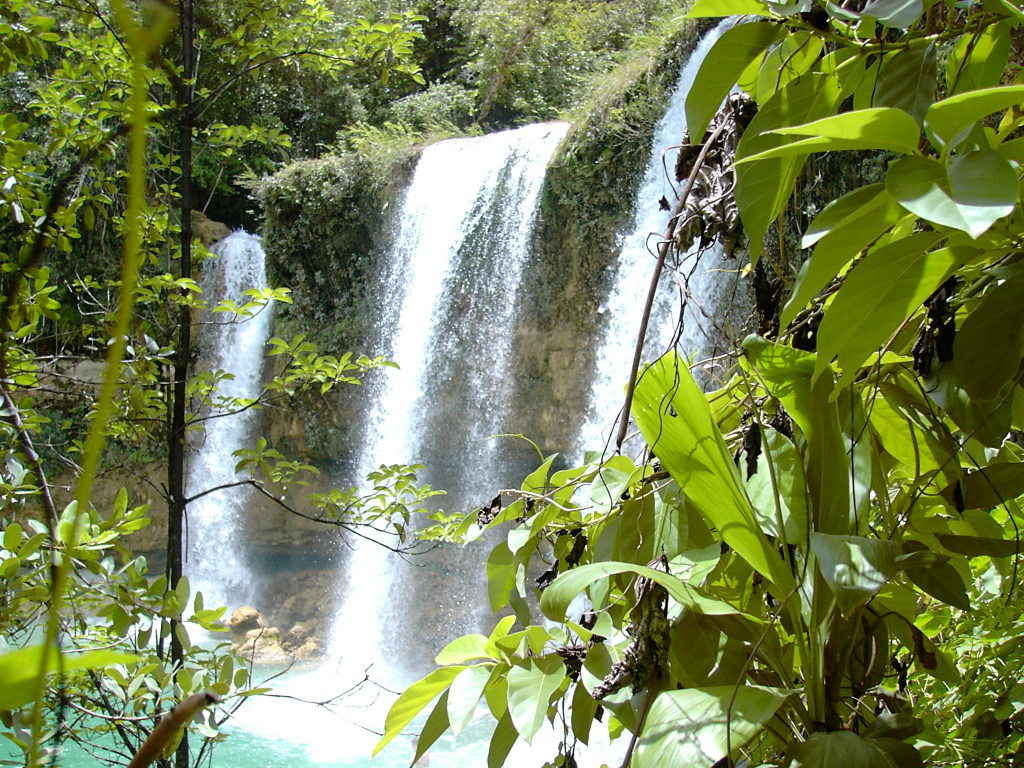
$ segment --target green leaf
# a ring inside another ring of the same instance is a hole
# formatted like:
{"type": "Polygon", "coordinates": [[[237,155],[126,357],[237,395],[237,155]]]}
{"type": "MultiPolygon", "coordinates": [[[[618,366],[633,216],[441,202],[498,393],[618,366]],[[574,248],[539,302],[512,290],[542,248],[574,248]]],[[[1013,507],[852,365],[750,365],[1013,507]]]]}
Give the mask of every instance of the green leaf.
{"type": "Polygon", "coordinates": [[[746,488],[761,528],[768,534],[787,544],[794,544],[805,541],[809,524],[809,512],[807,504],[807,490],[804,477],[802,460],[792,442],[774,429],[769,429],[762,437],[762,454],[759,458],[755,474],[746,481],[746,488]],[[776,493],[780,508],[776,511],[776,493]],[[773,467],[769,469],[769,458],[773,467]],[[778,527],[781,519],[782,530],[778,527]]]}
{"type": "Polygon", "coordinates": [[[818,561],[819,569],[831,589],[844,616],[849,617],[855,610],[873,597],[897,571],[896,559],[900,553],[899,546],[896,542],[865,537],[811,533],[811,547],[818,561]]]}
{"type": "MultiPolygon", "coordinates": [[[[620,562],[599,562],[583,565],[561,574],[545,589],[541,597],[541,609],[545,616],[554,621],[564,621],[570,603],[582,592],[596,582],[617,574],[632,573],[650,579],[665,588],[669,595],[681,605],[694,612],[710,615],[742,615],[741,611],[727,603],[707,596],[695,587],[666,572],[637,564],[620,562]]],[[[760,620],[749,616],[743,617],[756,625],[761,624],[760,620]]]]}
{"type": "Polygon", "coordinates": [[[519,736],[510,714],[507,710],[503,717],[497,722],[490,741],[487,762],[488,768],[500,768],[505,765],[507,757],[519,736]]]}
{"type": "Polygon", "coordinates": [[[963,579],[955,567],[947,562],[921,567],[912,567],[905,570],[907,576],[913,584],[927,594],[948,605],[964,610],[970,610],[970,602],[963,579]]]}
{"type": "Polygon", "coordinates": [[[766,22],[739,23],[725,32],[715,43],[702,63],[687,97],[685,106],[687,129],[692,141],[696,143],[701,142],[710,121],[746,67],[778,39],[783,30],[777,25],[766,22]]]}
{"type": "Polygon", "coordinates": [[[694,380],[685,361],[674,353],[670,353],[646,368],[636,388],[633,404],[633,414],[648,444],[685,494],[687,506],[692,506],[719,532],[724,540],[755,569],[775,584],[780,594],[787,594],[795,588],[794,578],[775,547],[762,532],[742,486],[736,466],[711,413],[705,396],[694,380]]]}
{"type": "MultiPolygon", "coordinates": [[[[960,495],[964,509],[992,509],[1000,506],[1007,501],[1012,500],[1024,495],[1024,463],[997,463],[967,473],[960,482],[960,495]]],[[[951,504],[955,504],[956,482],[942,490],[942,494],[951,504]]]]}
{"type": "Polygon", "coordinates": [[[901,109],[883,107],[853,111],[827,117],[801,125],[775,129],[771,133],[786,137],[809,137],[790,141],[772,149],[742,158],[737,164],[777,157],[808,154],[821,151],[856,150],[885,150],[915,155],[920,131],[913,118],[901,109]]]}
{"type": "Polygon", "coordinates": [[[472,666],[464,669],[453,681],[447,692],[447,719],[454,734],[460,734],[473,718],[475,714],[484,689],[489,680],[492,669],[488,666],[472,666]]]}
{"type": "Polygon", "coordinates": [[[900,741],[882,738],[862,738],[851,731],[840,730],[827,733],[814,733],[804,742],[792,743],[786,748],[787,768],[884,768],[923,768],[924,764],[919,752],[911,746],[900,741]]]}
{"type": "Polygon", "coordinates": [[[937,67],[936,46],[934,41],[918,40],[886,59],[878,76],[876,86],[875,106],[897,108],[909,114],[919,126],[923,123],[928,109],[934,101],[937,78],[937,67]]]}
{"type": "Polygon", "coordinates": [[[413,761],[414,765],[449,727],[448,706],[449,691],[445,691],[438,700],[426,721],[416,741],[416,747],[413,761]]]}
{"type": "Polygon", "coordinates": [[[834,383],[830,376],[819,376],[812,384],[816,355],[751,336],[742,343],[747,357],[740,362],[746,367],[752,367],[773,396],[778,398],[800,429],[807,443],[805,477],[814,516],[814,529],[826,533],[847,533],[852,522],[849,458],[840,422],[837,401],[833,399],[834,383]]]}
{"type": "Polygon", "coordinates": [[[951,95],[997,86],[1008,63],[1011,45],[1009,23],[1003,21],[998,23],[987,25],[974,34],[966,34],[959,36],[947,62],[946,75],[947,92],[951,95]]]}
{"type": "Polygon", "coordinates": [[[945,248],[925,253],[942,238],[939,233],[927,232],[913,234],[872,251],[850,271],[826,312],[818,331],[818,357],[815,375],[819,375],[831,360],[837,356],[843,379],[853,376],[869,356],[883,346],[898,328],[947,278],[955,268],[977,253],[975,248],[945,248]]]}
{"type": "Polygon", "coordinates": [[[1020,332],[1024,324],[1024,273],[1017,273],[998,285],[987,294],[962,323],[954,342],[954,362],[958,382],[973,400],[994,400],[999,398],[1005,387],[1017,376],[1024,354],[1024,333],[1020,332]]]}
{"type": "Polygon", "coordinates": [[[818,59],[825,42],[821,38],[806,31],[798,31],[783,38],[778,45],[771,49],[766,56],[758,74],[756,101],[763,104],[769,100],[773,94],[791,81],[807,72],[818,59]]]}
{"type": "Polygon", "coordinates": [[[491,609],[496,612],[508,604],[511,594],[515,591],[517,564],[515,557],[505,541],[501,541],[489,554],[486,566],[487,587],[491,609]]]}
{"type": "Polygon", "coordinates": [[[1015,540],[1011,540],[950,534],[940,534],[936,537],[941,545],[949,551],[970,557],[984,556],[997,557],[1013,557],[1020,553],[1020,543],[1015,540]]]}
{"type": "Polygon", "coordinates": [[[832,280],[862,249],[867,247],[898,220],[903,210],[880,183],[857,190],[836,201],[822,212],[808,230],[803,247],[807,247],[820,237],[813,254],[801,267],[793,292],[782,312],[780,321],[783,326],[788,325],[816,294],[832,280]]]}
{"type": "MultiPolygon", "coordinates": [[[[839,104],[841,96],[841,82],[835,75],[811,73],[790,82],[763,105],[744,132],[737,150],[738,158],[761,153],[789,142],[789,138],[770,132],[774,129],[809,122],[833,113],[839,104]]],[[[736,165],[737,183],[735,189],[736,202],[745,228],[750,239],[751,259],[755,261],[760,255],[765,233],[787,202],[806,159],[803,155],[790,157],[772,158],[736,165]]]]}
{"type": "Polygon", "coordinates": [[[727,756],[729,746],[735,751],[747,744],[758,734],[787,698],[789,692],[766,687],[743,685],[737,687],[732,685],[667,691],[658,694],[651,706],[640,735],[635,756],[631,764],[635,768],[660,768],[664,766],[709,766],[727,756]]]}
{"type": "Polygon", "coordinates": [[[18,709],[33,700],[39,674],[51,675],[59,671],[68,672],[103,668],[120,664],[128,664],[139,660],[140,656],[105,649],[74,653],[66,652],[62,654],[55,648],[50,648],[44,667],[43,660],[43,645],[14,650],[0,655],[0,697],[0,712],[18,709]]]}
{"type": "Polygon", "coordinates": [[[899,712],[895,713],[883,713],[873,720],[863,734],[865,738],[886,738],[902,740],[912,737],[922,732],[924,727],[922,720],[906,713],[899,712]]]}
{"type": "Polygon", "coordinates": [[[384,735],[375,746],[372,755],[376,755],[401,732],[416,716],[425,707],[440,693],[448,688],[457,675],[466,667],[462,666],[452,666],[436,669],[408,688],[398,697],[390,709],[386,718],[384,735]]]}
{"type": "Polygon", "coordinates": [[[528,658],[523,664],[512,666],[507,675],[509,713],[518,733],[529,744],[545,722],[551,697],[560,686],[565,676],[565,667],[557,657],[528,658]]]}
{"type": "Polygon", "coordinates": [[[932,143],[939,151],[948,152],[961,133],[975,122],[995,112],[1019,105],[1024,101],[1024,85],[1018,85],[983,89],[955,95],[933,104],[928,110],[925,122],[925,128],[932,143]]]}
{"type": "Polygon", "coordinates": [[[480,634],[472,634],[457,638],[449,643],[435,658],[435,663],[439,666],[443,666],[455,664],[463,664],[470,661],[480,659],[495,659],[487,646],[489,639],[480,634]]]}
{"type": "Polygon", "coordinates": [[[863,17],[875,19],[885,27],[906,29],[912,26],[924,12],[924,5],[922,0],[868,0],[860,14],[863,17]]]}
{"type": "Polygon", "coordinates": [[[767,5],[759,0],[698,0],[683,18],[700,18],[738,16],[749,15],[766,17],[772,15],[767,5]]]}

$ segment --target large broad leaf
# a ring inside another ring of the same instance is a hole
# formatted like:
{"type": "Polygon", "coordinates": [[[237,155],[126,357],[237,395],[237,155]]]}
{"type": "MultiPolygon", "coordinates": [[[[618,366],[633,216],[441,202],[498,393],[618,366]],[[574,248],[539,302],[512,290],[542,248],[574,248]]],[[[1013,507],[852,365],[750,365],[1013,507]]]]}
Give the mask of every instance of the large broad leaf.
{"type": "Polygon", "coordinates": [[[867,247],[895,223],[905,212],[880,183],[854,191],[836,201],[822,212],[805,234],[803,247],[809,247],[817,242],[814,252],[801,268],[792,294],[783,310],[780,320],[783,326],[788,325],[813,297],[833,279],[863,249],[867,247]]]}
{"type": "Polygon", "coordinates": [[[673,352],[647,367],[637,385],[633,403],[633,414],[648,444],[686,496],[687,505],[697,509],[731,547],[753,567],[777,586],[781,594],[788,594],[795,586],[793,577],[775,547],[762,532],[744,491],[735,464],[710,411],[706,398],[690,373],[686,361],[673,352]]]}
{"type": "Polygon", "coordinates": [[[1009,23],[1005,21],[988,25],[974,34],[960,36],[948,58],[946,73],[947,92],[952,95],[997,86],[1008,63],[1011,44],[1009,23]]]}
{"type": "Polygon", "coordinates": [[[956,568],[947,562],[918,567],[910,567],[905,569],[906,574],[912,583],[927,594],[948,605],[964,610],[970,610],[970,601],[962,578],[956,568]]]}
{"type": "Polygon", "coordinates": [[[954,483],[944,489],[941,494],[952,504],[956,504],[961,509],[993,509],[1000,506],[1007,501],[1012,500],[1024,495],[1024,463],[1000,463],[990,465],[968,473],[963,478],[958,484],[954,483]],[[960,503],[955,499],[958,493],[960,497],[960,503]]]}
{"type": "Polygon", "coordinates": [[[758,460],[756,473],[746,480],[747,491],[763,531],[787,544],[795,544],[805,542],[809,525],[809,511],[807,501],[807,489],[804,478],[802,459],[791,441],[776,430],[770,429],[762,437],[762,454],[758,460]]]}
{"type": "Polygon", "coordinates": [[[509,713],[507,711],[496,725],[490,741],[487,762],[488,768],[500,768],[505,765],[507,757],[518,738],[518,733],[509,713]]]}
{"type": "Polygon", "coordinates": [[[919,39],[885,60],[876,82],[876,95],[874,104],[879,107],[894,107],[908,113],[919,125],[923,123],[929,106],[933,103],[937,81],[936,46],[934,42],[919,39]]]}
{"type": "Polygon", "coordinates": [[[408,688],[398,697],[390,709],[386,718],[384,734],[373,750],[373,755],[377,754],[401,732],[438,694],[447,689],[454,679],[465,667],[460,665],[436,669],[408,688]]]}
{"type": "Polygon", "coordinates": [[[665,766],[710,766],[728,755],[729,746],[734,751],[741,748],[759,733],[787,698],[789,692],[758,686],[717,686],[711,688],[665,691],[658,694],[648,712],[632,763],[633,768],[661,768],[665,766]]]}
{"type": "MultiPolygon", "coordinates": [[[[836,74],[810,73],[790,82],[763,105],[744,132],[737,150],[737,157],[741,158],[762,153],[789,143],[791,139],[771,130],[806,123],[834,113],[841,99],[842,85],[836,74]]],[[[789,198],[799,173],[807,159],[804,154],[779,158],[769,158],[736,166],[737,180],[735,191],[736,202],[746,231],[750,239],[751,259],[759,258],[766,229],[777,217],[789,198]]]]}
{"type": "Polygon", "coordinates": [[[811,533],[811,547],[818,561],[820,571],[835,595],[842,614],[849,617],[855,610],[873,597],[898,570],[896,559],[900,554],[899,544],[892,541],[853,536],[845,536],[811,533]]]}
{"type": "Polygon", "coordinates": [[[416,741],[416,748],[413,763],[414,764],[422,757],[444,732],[448,730],[450,725],[448,717],[448,693],[446,690],[438,700],[426,721],[416,741]]]}
{"type": "Polygon", "coordinates": [[[514,666],[510,669],[507,677],[509,714],[521,738],[530,743],[545,721],[551,697],[560,686],[565,676],[565,667],[557,657],[528,658],[523,664],[514,666]]]}
{"type": "MultiPolygon", "coordinates": [[[[709,615],[742,615],[740,611],[727,603],[707,596],[698,589],[675,576],[660,570],[637,564],[618,562],[601,562],[580,566],[562,574],[544,590],[541,599],[541,609],[545,616],[554,621],[564,621],[570,603],[582,592],[596,582],[618,574],[631,573],[651,580],[663,587],[676,602],[694,612],[709,615]]],[[[743,616],[752,627],[761,626],[761,620],[748,616],[743,616]]]]}
{"type": "Polygon", "coordinates": [[[1024,272],[1014,275],[990,291],[963,322],[954,342],[954,361],[958,382],[973,400],[997,399],[1018,373],[1024,353],[1024,333],[1020,332],[1024,324],[1024,272]]]}
{"type": "Polygon", "coordinates": [[[697,18],[739,16],[770,16],[771,12],[766,4],[757,0],[698,0],[689,11],[685,14],[685,18],[697,18]]]}
{"type": "Polygon", "coordinates": [[[138,660],[139,656],[106,649],[61,654],[55,647],[51,647],[43,665],[43,646],[39,645],[12,651],[0,655],[0,711],[15,710],[33,700],[39,673],[49,674],[101,668],[120,664],[127,664],[138,660]]]}
{"type": "Polygon", "coordinates": [[[837,402],[833,399],[834,383],[829,376],[821,376],[812,384],[816,355],[777,344],[752,335],[742,343],[747,356],[742,364],[752,366],[771,394],[779,400],[799,427],[807,443],[805,477],[814,514],[814,529],[827,533],[848,533],[852,524],[849,461],[840,421],[837,402]]]}
{"type": "Polygon", "coordinates": [[[486,685],[491,675],[492,666],[471,666],[463,670],[454,680],[446,693],[447,697],[447,718],[454,734],[458,734],[467,726],[474,716],[486,685]]]}
{"type": "Polygon", "coordinates": [[[925,122],[925,129],[934,146],[941,151],[947,151],[956,140],[975,122],[995,112],[1024,103],[1024,84],[971,91],[955,95],[934,104],[928,110],[925,122]]]}
{"type": "Polygon", "coordinates": [[[822,38],[805,31],[798,31],[787,36],[765,56],[764,61],[758,74],[755,100],[759,103],[765,103],[777,91],[793,80],[809,71],[818,59],[824,44],[822,38]]]}
{"type": "Polygon", "coordinates": [[[909,211],[930,222],[965,232],[973,238],[977,238],[990,228],[994,222],[1014,210],[1018,193],[1016,173],[1010,163],[997,152],[989,150],[961,154],[948,167],[940,162],[926,157],[907,157],[896,162],[889,169],[886,182],[889,193],[909,211]]]}
{"type": "Polygon", "coordinates": [[[955,268],[977,253],[975,249],[960,247],[926,252],[942,237],[937,232],[914,234],[872,251],[852,269],[827,310],[818,331],[818,356],[816,376],[822,372],[833,357],[837,357],[843,380],[855,374],[870,355],[883,346],[898,328],[947,278],[955,268]]]}
{"type": "Polygon", "coordinates": [[[692,141],[696,143],[701,141],[710,121],[746,67],[776,41],[783,30],[777,25],[766,22],[741,23],[726,31],[713,46],[699,69],[693,84],[686,98],[686,116],[687,128],[692,141]]]}
{"type": "Polygon", "coordinates": [[[836,732],[812,734],[807,741],[790,744],[786,751],[786,768],[923,768],[924,764],[919,752],[909,744],[889,738],[863,738],[850,731],[834,731],[836,732]]]}
{"type": "Polygon", "coordinates": [[[886,27],[906,29],[913,25],[924,12],[924,3],[920,0],[870,0],[865,5],[861,13],[861,17],[873,18],[886,27]]]}
{"type": "Polygon", "coordinates": [[[886,150],[909,154],[916,154],[919,135],[919,129],[913,118],[901,109],[883,107],[848,112],[823,118],[806,124],[776,129],[772,133],[786,137],[796,137],[777,147],[740,159],[738,164],[775,157],[802,155],[823,151],[852,150],[886,150]]]}
{"type": "Polygon", "coordinates": [[[937,538],[944,548],[952,552],[970,557],[984,556],[995,557],[1012,557],[1020,553],[1021,545],[1017,540],[950,534],[939,534],[937,538]]]}

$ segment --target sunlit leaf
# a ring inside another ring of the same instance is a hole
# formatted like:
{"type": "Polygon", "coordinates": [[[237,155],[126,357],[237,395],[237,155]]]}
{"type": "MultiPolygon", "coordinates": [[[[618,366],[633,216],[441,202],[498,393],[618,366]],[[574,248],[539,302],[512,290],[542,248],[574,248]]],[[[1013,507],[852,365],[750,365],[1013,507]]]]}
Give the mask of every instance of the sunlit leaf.
{"type": "Polygon", "coordinates": [[[788,692],[777,689],[747,685],[664,691],[657,695],[646,717],[632,764],[635,768],[660,768],[664,766],[710,766],[727,755],[729,747],[737,751],[750,741],[774,715],[787,698],[788,692]]]}
{"type": "Polygon", "coordinates": [[[783,595],[794,588],[793,576],[774,546],[761,530],[742,486],[735,464],[709,409],[706,399],[690,373],[685,361],[671,352],[647,368],[637,386],[633,404],[633,414],[646,440],[686,496],[686,504],[695,508],[748,563],[776,585],[783,595]]]}
{"type": "Polygon", "coordinates": [[[975,122],[993,113],[1024,103],[1024,85],[1018,85],[983,89],[955,95],[931,105],[926,115],[925,128],[936,149],[943,151],[966,129],[975,122]]]}
{"type": "Polygon", "coordinates": [[[818,331],[818,356],[816,376],[832,358],[836,356],[844,379],[854,374],[869,356],[883,346],[900,325],[944,282],[952,271],[978,252],[974,249],[953,247],[927,252],[942,237],[937,232],[914,234],[872,251],[852,269],[827,310],[818,331]]]}
{"type": "Polygon", "coordinates": [[[901,109],[891,108],[875,108],[842,113],[801,125],[775,129],[772,133],[785,137],[795,137],[778,147],[744,157],[738,163],[744,163],[776,157],[808,154],[821,151],[852,150],[886,150],[909,154],[916,154],[919,135],[919,129],[913,118],[901,109]]]}
{"type": "Polygon", "coordinates": [[[739,23],[722,34],[713,46],[701,66],[686,99],[686,120],[688,132],[695,143],[701,140],[713,115],[717,112],[725,98],[749,63],[764,52],[782,34],[782,27],[766,22],[739,23]]]}
{"type": "Polygon", "coordinates": [[[406,689],[396,700],[388,712],[385,723],[385,732],[373,749],[373,755],[377,754],[389,743],[436,697],[450,685],[455,678],[465,667],[460,665],[436,669],[406,689]]]}
{"type": "Polygon", "coordinates": [[[542,657],[529,659],[512,667],[507,674],[509,714],[521,738],[530,743],[545,721],[551,697],[561,684],[565,676],[565,669],[558,657],[542,657]]]}

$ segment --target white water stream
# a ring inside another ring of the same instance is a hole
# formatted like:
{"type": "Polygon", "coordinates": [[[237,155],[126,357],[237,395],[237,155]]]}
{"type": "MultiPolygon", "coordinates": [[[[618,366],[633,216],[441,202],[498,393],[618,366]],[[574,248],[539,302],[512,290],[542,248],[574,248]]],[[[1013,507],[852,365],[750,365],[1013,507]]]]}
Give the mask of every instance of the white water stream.
{"type": "MultiPolygon", "coordinates": [[[[270,307],[243,321],[235,321],[231,314],[207,312],[199,340],[203,358],[211,371],[224,371],[233,375],[218,382],[212,409],[205,414],[204,431],[192,437],[193,452],[189,462],[187,493],[191,497],[218,486],[230,485],[236,481],[234,451],[246,446],[257,410],[223,407],[224,398],[255,398],[260,394],[265,348],[271,325],[270,307]]],[[[229,487],[203,496],[188,506],[188,556],[186,570],[194,590],[202,591],[206,606],[226,605],[234,607],[251,604],[255,596],[251,570],[244,557],[242,513],[252,494],[247,488],[229,487]]],[[[226,298],[241,305],[247,302],[243,291],[267,286],[263,250],[258,237],[238,230],[211,247],[220,258],[207,264],[203,280],[204,295],[211,306],[226,298]]]]}
{"type": "MultiPolygon", "coordinates": [[[[591,387],[590,411],[576,443],[579,451],[605,449],[614,437],[614,419],[620,413],[644,306],[657,256],[657,247],[668,226],[670,214],[659,202],[664,198],[674,205],[678,188],[671,182],[679,145],[686,130],[685,100],[701,65],[713,45],[734,22],[728,19],[706,34],[682,67],[666,112],[657,125],[644,178],[633,204],[635,226],[624,240],[615,269],[612,292],[599,310],[603,317],[597,355],[598,367],[591,387]]],[[[651,361],[669,350],[680,318],[680,292],[666,270],[662,275],[646,338],[644,361],[651,361]]],[[[713,249],[689,280],[688,288],[699,305],[712,305],[718,277],[706,267],[719,255],[713,249]]],[[[704,334],[698,321],[685,322],[676,350],[687,355],[701,349],[704,334]]],[[[689,266],[684,259],[679,272],[689,272],[689,266]]]]}
{"type": "MultiPolygon", "coordinates": [[[[516,313],[516,296],[526,261],[546,165],[568,128],[552,122],[476,138],[448,140],[425,148],[402,204],[385,292],[381,340],[401,369],[383,368],[369,393],[373,402],[361,458],[360,477],[384,464],[421,462],[437,472],[424,477],[434,485],[459,489],[460,500],[444,499],[445,508],[495,488],[493,476],[494,446],[486,437],[500,431],[509,387],[505,379],[516,313]],[[458,446],[457,461],[444,462],[450,445],[458,446]]],[[[330,637],[329,660],[344,678],[355,681],[368,669],[373,680],[401,686],[430,659],[412,647],[423,633],[455,634],[476,629],[474,608],[459,604],[461,589],[456,585],[445,596],[431,591],[430,580],[453,565],[429,558],[411,565],[371,542],[356,540],[346,559],[343,600],[330,637]],[[409,627],[411,614],[428,624],[418,630],[409,627]],[[422,609],[436,603],[429,619],[422,609]]]]}

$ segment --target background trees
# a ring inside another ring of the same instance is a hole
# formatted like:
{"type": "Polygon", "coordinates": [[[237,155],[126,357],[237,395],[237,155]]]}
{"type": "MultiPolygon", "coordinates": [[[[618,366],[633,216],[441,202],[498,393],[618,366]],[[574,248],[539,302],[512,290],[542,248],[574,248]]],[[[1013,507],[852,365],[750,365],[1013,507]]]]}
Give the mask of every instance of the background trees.
{"type": "MultiPolygon", "coordinates": [[[[272,68],[305,62],[326,75],[359,61],[382,76],[419,77],[409,59],[416,19],[407,13],[382,22],[339,23],[327,7],[312,1],[286,7],[251,3],[211,5],[199,16],[191,5],[132,7],[83,3],[54,6],[18,2],[2,4],[3,69],[17,76],[3,115],[2,266],[0,317],[0,391],[3,401],[4,466],[0,680],[5,733],[24,753],[26,766],[45,762],[61,742],[73,740],[100,751],[95,735],[113,726],[120,750],[132,754],[165,702],[205,689],[239,700],[252,693],[246,671],[222,644],[211,651],[191,646],[183,620],[215,632],[224,608],[207,608],[182,575],[182,519],[189,500],[185,493],[186,441],[200,410],[208,418],[254,404],[215,397],[220,370],[200,377],[191,372],[193,313],[204,304],[193,274],[193,256],[209,256],[193,239],[194,161],[203,151],[225,155],[288,142],[277,125],[223,123],[212,111],[221,96],[272,68]],[[110,510],[92,504],[92,482],[104,468],[109,441],[151,449],[166,441],[166,500],[169,510],[166,573],[154,580],[145,561],[126,548],[124,537],[149,523],[144,507],[131,508],[123,490],[110,510]],[[81,384],[79,423],[66,422],[62,431],[84,430],[67,453],[36,450],[45,440],[47,392],[70,368],[69,356],[107,350],[103,382],[81,384]],[[58,503],[46,460],[58,459],[74,469],[74,501],[58,503]]],[[[381,362],[323,355],[297,338],[277,345],[284,371],[260,400],[312,385],[324,391],[381,362]]],[[[364,507],[369,518],[408,515],[407,501],[421,493],[404,469],[382,478],[372,504],[343,493],[323,498],[321,512],[335,523],[357,522],[364,507]]],[[[242,462],[254,476],[245,482],[274,484],[276,496],[306,468],[261,447],[242,462]]],[[[287,300],[286,289],[255,292],[247,304],[218,307],[238,323],[275,300],[287,300]]],[[[224,714],[209,713],[195,726],[211,746],[224,714]]],[[[195,755],[183,738],[175,762],[185,766],[195,755]]]]}
{"type": "Polygon", "coordinates": [[[500,766],[517,739],[531,740],[552,720],[562,740],[556,765],[572,765],[577,744],[589,742],[598,721],[623,742],[629,765],[781,764],[795,766],[1009,763],[1020,758],[1020,688],[1008,671],[1018,666],[1021,461],[1021,325],[1019,291],[1021,86],[1016,84],[1021,10],[1011,3],[872,3],[861,7],[703,0],[689,16],[754,15],[723,34],[709,55],[686,102],[691,138],[698,145],[730,89],[737,85],[758,107],[737,148],[734,197],[749,241],[750,267],[774,282],[780,304],[760,303],[763,335],[749,337],[713,393],[702,394],[685,359],[670,354],[641,373],[631,411],[644,441],[629,454],[589,455],[585,465],[555,472],[549,456],[493,521],[466,517],[461,530],[469,540],[498,525],[508,532],[489,557],[487,577],[494,610],[512,611],[490,633],[457,639],[437,655],[438,669],[404,692],[391,711],[381,749],[438,695],[421,731],[419,753],[448,729],[460,732],[483,700],[496,722],[488,764],[500,766]],[[885,152],[885,169],[863,185],[843,188],[823,207],[811,187],[824,182],[812,156],[822,152],[885,152]],[[524,581],[542,561],[547,569],[533,587],[524,581]],[[551,625],[537,620],[532,595],[551,625]]]}

